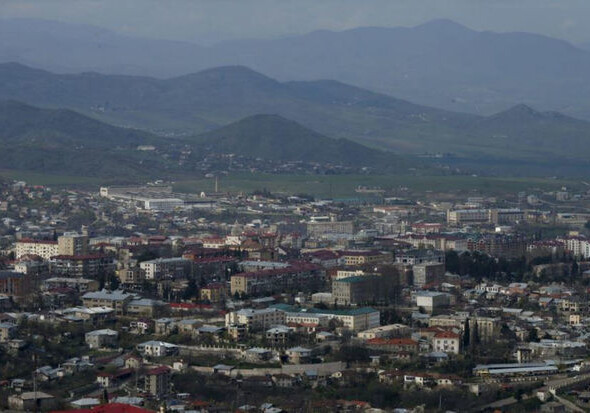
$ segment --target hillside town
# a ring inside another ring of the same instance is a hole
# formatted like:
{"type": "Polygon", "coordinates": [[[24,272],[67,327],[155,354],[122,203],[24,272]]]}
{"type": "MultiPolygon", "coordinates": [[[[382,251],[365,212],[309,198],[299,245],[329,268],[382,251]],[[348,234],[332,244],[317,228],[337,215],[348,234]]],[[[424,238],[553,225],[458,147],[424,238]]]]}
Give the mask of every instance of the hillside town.
{"type": "Polygon", "coordinates": [[[545,193],[537,189],[495,197],[479,193],[417,193],[403,189],[393,192],[359,187],[357,198],[337,199],[257,191],[253,193],[196,192],[192,194],[176,193],[172,184],[161,182],[135,186],[107,186],[91,191],[54,189],[17,180],[0,183],[0,409],[19,411],[82,411],[257,412],[326,411],[359,412],[488,411],[587,411],[590,407],[590,306],[590,191],[567,189],[545,193]]]}

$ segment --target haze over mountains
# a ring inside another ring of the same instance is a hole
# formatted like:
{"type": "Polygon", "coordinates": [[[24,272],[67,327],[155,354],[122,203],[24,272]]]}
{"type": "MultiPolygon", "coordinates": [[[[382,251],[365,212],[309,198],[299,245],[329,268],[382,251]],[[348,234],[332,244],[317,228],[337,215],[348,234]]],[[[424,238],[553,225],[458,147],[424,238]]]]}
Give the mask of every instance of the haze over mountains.
{"type": "Polygon", "coordinates": [[[550,166],[573,161],[586,162],[590,153],[590,123],[553,112],[541,112],[522,104],[488,117],[447,111],[419,105],[333,81],[279,82],[244,67],[222,67],[166,80],[144,77],[95,74],[58,75],[16,64],[1,64],[0,69],[0,99],[12,99],[26,102],[32,105],[72,109],[111,123],[133,127],[183,131],[185,136],[199,134],[254,115],[275,114],[297,122],[330,138],[347,138],[366,145],[405,154],[446,153],[469,160],[522,161],[543,162],[550,166]]]}
{"type": "Polygon", "coordinates": [[[401,171],[417,165],[391,153],[369,148],[345,139],[334,139],[323,136],[294,122],[275,115],[257,115],[200,135],[175,139],[158,137],[147,132],[128,128],[115,127],[66,109],[42,109],[14,101],[0,101],[0,162],[3,169],[15,169],[69,175],[111,177],[118,175],[120,179],[130,179],[138,177],[158,177],[193,173],[197,163],[209,154],[230,154],[276,162],[314,162],[355,168],[376,167],[385,172],[401,171]],[[179,161],[179,152],[188,150],[190,154],[179,161]],[[139,145],[156,148],[151,150],[138,150],[139,145]]]}
{"type": "Polygon", "coordinates": [[[43,21],[15,19],[2,21],[0,25],[0,61],[15,61],[59,72],[95,71],[109,73],[171,77],[223,65],[243,65],[282,81],[299,80],[333,79],[423,104],[452,110],[490,115],[516,104],[524,103],[543,110],[555,110],[590,120],[590,52],[564,41],[527,33],[499,33],[475,31],[447,20],[437,20],[412,28],[361,28],[340,32],[318,31],[304,35],[272,40],[246,40],[226,42],[209,47],[187,43],[129,37],[98,28],[43,21]]]}

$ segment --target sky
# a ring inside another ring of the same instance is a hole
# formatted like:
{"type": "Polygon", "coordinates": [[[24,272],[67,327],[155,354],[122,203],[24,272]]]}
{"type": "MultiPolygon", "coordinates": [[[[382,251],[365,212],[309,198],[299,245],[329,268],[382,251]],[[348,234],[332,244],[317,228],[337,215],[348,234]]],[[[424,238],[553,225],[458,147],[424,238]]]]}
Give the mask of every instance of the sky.
{"type": "Polygon", "coordinates": [[[477,30],[508,31],[524,31],[543,34],[577,43],[590,41],[590,0],[0,0],[0,18],[40,18],[70,23],[89,24],[136,36],[181,40],[204,44],[210,44],[219,41],[240,38],[272,38],[305,33],[321,29],[338,31],[363,26],[414,26],[436,18],[447,18],[477,30]]]}

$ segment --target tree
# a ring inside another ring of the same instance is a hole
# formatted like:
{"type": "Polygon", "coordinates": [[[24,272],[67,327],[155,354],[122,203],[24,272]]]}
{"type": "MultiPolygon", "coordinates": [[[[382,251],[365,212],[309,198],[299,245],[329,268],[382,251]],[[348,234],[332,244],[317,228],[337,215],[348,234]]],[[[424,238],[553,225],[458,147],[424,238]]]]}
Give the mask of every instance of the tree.
{"type": "Polygon", "coordinates": [[[476,321],[474,326],[473,339],[473,344],[478,345],[480,344],[480,340],[479,329],[477,321],[476,321]]]}
{"type": "Polygon", "coordinates": [[[531,342],[539,342],[538,332],[536,328],[534,328],[529,331],[528,341],[531,342]]]}
{"type": "Polygon", "coordinates": [[[465,322],[464,328],[463,339],[463,346],[465,349],[469,347],[470,343],[470,331],[469,318],[467,318],[465,322]]]}

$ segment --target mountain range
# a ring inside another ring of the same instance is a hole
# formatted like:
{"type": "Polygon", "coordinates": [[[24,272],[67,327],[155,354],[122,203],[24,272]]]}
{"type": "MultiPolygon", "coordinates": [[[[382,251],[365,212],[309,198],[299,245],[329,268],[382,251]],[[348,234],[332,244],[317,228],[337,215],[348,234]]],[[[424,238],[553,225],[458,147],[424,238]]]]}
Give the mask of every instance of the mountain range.
{"type": "Polygon", "coordinates": [[[159,137],[144,131],[112,126],[67,109],[42,109],[15,101],[0,101],[0,163],[3,169],[15,169],[56,174],[118,178],[123,180],[186,175],[194,173],[199,161],[211,154],[236,154],[248,158],[275,161],[313,162],[358,168],[370,167],[389,172],[405,170],[418,165],[391,153],[373,149],[345,139],[332,139],[277,115],[256,115],[203,134],[175,139],[159,137]],[[188,149],[191,155],[179,162],[179,153],[188,149]],[[140,146],[151,147],[151,150],[137,150],[140,146]]]}
{"type": "Polygon", "coordinates": [[[0,64],[0,99],[12,99],[43,107],[71,109],[103,121],[127,127],[180,131],[182,136],[194,136],[258,114],[275,114],[291,120],[331,138],[346,138],[368,146],[404,154],[418,155],[443,153],[478,163],[483,160],[497,163],[522,161],[544,163],[550,168],[575,161],[584,163],[590,155],[590,123],[555,112],[543,112],[522,104],[490,116],[484,116],[448,111],[420,105],[334,81],[280,82],[241,66],[220,67],[165,80],[139,76],[105,75],[90,73],[60,75],[14,63],[0,64]]]}
{"type": "Polygon", "coordinates": [[[168,78],[226,65],[244,65],[281,81],[331,79],[365,88],[422,104],[457,111],[489,115],[519,103],[524,103],[542,110],[559,111],[575,117],[590,119],[590,52],[564,41],[529,33],[501,33],[475,31],[448,20],[436,20],[411,28],[398,27],[394,28],[365,27],[338,32],[324,31],[270,40],[250,40],[228,41],[206,47],[191,43],[131,37],[96,27],[26,19],[3,19],[0,24],[0,63],[13,61],[61,73],[75,73],[91,71],[107,74],[124,74],[168,78]]]}

